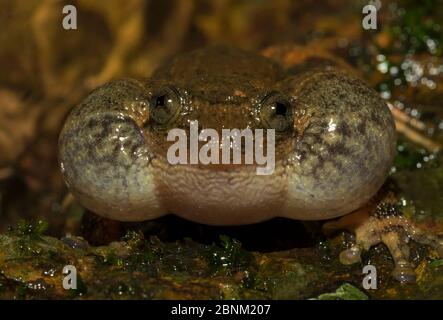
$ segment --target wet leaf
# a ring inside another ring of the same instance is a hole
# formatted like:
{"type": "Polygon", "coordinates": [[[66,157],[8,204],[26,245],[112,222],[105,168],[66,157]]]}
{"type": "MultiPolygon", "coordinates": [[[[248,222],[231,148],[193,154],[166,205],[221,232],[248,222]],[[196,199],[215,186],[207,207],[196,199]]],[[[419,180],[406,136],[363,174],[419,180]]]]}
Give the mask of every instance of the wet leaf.
{"type": "Polygon", "coordinates": [[[315,300],[368,300],[368,296],[357,288],[350,284],[346,283],[342,285],[333,293],[327,293],[319,295],[315,300]]]}

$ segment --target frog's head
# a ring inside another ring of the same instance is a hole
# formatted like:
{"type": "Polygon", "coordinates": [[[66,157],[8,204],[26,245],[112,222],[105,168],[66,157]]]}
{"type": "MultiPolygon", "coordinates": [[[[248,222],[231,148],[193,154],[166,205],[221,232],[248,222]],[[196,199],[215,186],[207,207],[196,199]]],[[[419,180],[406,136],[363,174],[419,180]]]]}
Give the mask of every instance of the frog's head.
{"type": "Polygon", "coordinates": [[[383,182],[391,165],[395,141],[392,119],[387,108],[374,92],[358,80],[347,77],[332,69],[292,75],[270,59],[235,49],[213,47],[180,56],[155,72],[150,79],[144,81],[128,80],[113,81],[97,89],[81,104],[74,109],[66,122],[60,137],[60,162],[69,188],[84,206],[104,216],[120,220],[146,220],[172,212],[193,220],[210,224],[238,224],[256,222],[280,215],[300,219],[320,219],[347,213],[357,208],[378,190],[383,182]],[[275,170],[271,175],[257,176],[256,165],[171,165],[167,160],[168,150],[173,142],[167,140],[168,133],[173,129],[182,129],[190,139],[190,122],[198,120],[199,129],[214,129],[221,138],[223,129],[275,129],[275,170]]]}

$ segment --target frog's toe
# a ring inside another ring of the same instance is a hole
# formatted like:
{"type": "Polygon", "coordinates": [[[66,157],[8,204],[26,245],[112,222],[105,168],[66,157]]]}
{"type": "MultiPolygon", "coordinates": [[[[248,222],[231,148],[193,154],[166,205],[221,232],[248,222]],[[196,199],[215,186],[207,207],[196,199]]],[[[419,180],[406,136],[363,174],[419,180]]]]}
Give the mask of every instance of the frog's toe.
{"type": "Polygon", "coordinates": [[[359,247],[358,246],[354,246],[349,249],[345,250],[340,253],[339,259],[342,264],[347,265],[348,265],[361,262],[361,251],[359,247]]]}
{"type": "Polygon", "coordinates": [[[395,264],[394,270],[392,272],[393,277],[399,281],[404,283],[407,282],[415,282],[416,278],[413,266],[409,261],[409,248],[408,244],[409,240],[409,236],[404,234],[407,228],[407,225],[401,226],[400,220],[396,226],[401,227],[397,230],[391,229],[390,225],[387,230],[380,229],[381,236],[381,240],[380,242],[385,244],[390,252],[395,264]]]}
{"type": "Polygon", "coordinates": [[[443,238],[437,236],[431,233],[425,231],[415,225],[411,223],[408,226],[407,232],[412,239],[417,242],[425,245],[429,245],[431,247],[436,251],[440,258],[443,258],[443,238]]]}
{"type": "Polygon", "coordinates": [[[415,283],[416,279],[416,275],[412,265],[407,261],[403,261],[403,262],[397,264],[392,272],[392,276],[399,281],[403,283],[415,283]]]}
{"type": "Polygon", "coordinates": [[[409,254],[409,249],[407,242],[411,239],[418,243],[432,247],[436,251],[440,258],[443,258],[443,239],[418,227],[413,223],[401,216],[402,220],[398,222],[404,228],[401,230],[404,235],[403,240],[398,238],[399,233],[389,235],[389,233],[382,238],[382,242],[386,244],[390,251],[395,263],[395,268],[392,274],[398,280],[402,282],[415,282],[415,274],[413,270],[413,267],[408,260],[409,254]]]}
{"type": "Polygon", "coordinates": [[[350,248],[341,252],[339,259],[341,263],[348,265],[349,264],[357,263],[361,261],[360,255],[363,250],[368,250],[373,246],[382,243],[386,245],[394,261],[395,266],[392,275],[401,282],[414,282],[416,278],[414,267],[409,260],[409,242],[411,239],[419,243],[430,246],[437,251],[440,257],[443,257],[443,239],[440,238],[421,229],[414,224],[399,213],[392,204],[382,202],[369,214],[360,210],[343,219],[327,224],[325,229],[329,231],[338,228],[345,228],[355,232],[355,244],[350,248]],[[351,222],[350,226],[345,224],[351,222]]]}

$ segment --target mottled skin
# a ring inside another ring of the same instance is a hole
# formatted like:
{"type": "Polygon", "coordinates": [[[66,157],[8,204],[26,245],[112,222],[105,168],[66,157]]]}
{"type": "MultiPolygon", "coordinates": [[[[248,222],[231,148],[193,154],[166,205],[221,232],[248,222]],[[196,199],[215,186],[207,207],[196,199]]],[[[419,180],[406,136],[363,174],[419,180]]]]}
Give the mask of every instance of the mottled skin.
{"type": "Polygon", "coordinates": [[[353,71],[344,64],[327,56],[307,54],[297,47],[264,52],[276,60],[252,53],[225,47],[210,47],[180,56],[156,71],[149,79],[141,81],[130,79],[113,81],[98,88],[74,109],[66,121],[59,140],[60,166],[70,190],[81,204],[100,215],[112,219],[126,221],[148,220],[170,213],[201,223],[216,225],[237,225],[259,222],[278,216],[304,220],[320,220],[343,216],[339,221],[326,224],[329,230],[351,226],[356,235],[356,244],[339,256],[343,263],[360,262],[360,251],[382,242],[388,246],[396,265],[392,274],[401,281],[413,280],[415,275],[408,258],[407,241],[411,239],[431,245],[443,256],[443,241],[422,231],[402,217],[387,210],[374,208],[375,200],[369,201],[381,187],[391,168],[395,151],[396,137],[393,118],[384,101],[362,81],[351,75],[353,71]],[[170,165],[166,159],[167,149],[173,143],[166,140],[168,130],[174,128],[189,130],[189,123],[197,119],[201,128],[226,129],[263,128],[276,128],[275,171],[270,175],[256,175],[256,165],[170,165]],[[359,220],[361,211],[365,217],[364,221],[359,220]]]}
{"type": "Polygon", "coordinates": [[[395,131],[392,117],[387,107],[374,91],[359,80],[343,73],[332,67],[310,68],[305,71],[284,68],[272,60],[259,55],[235,49],[220,47],[212,47],[180,56],[158,70],[147,81],[125,80],[113,81],[97,89],[71,112],[60,137],[60,160],[63,172],[70,189],[80,202],[93,211],[108,218],[129,221],[152,219],[171,212],[197,222],[218,225],[229,225],[254,223],[278,216],[307,220],[328,219],[346,214],[360,207],[374,195],[383,183],[392,164],[395,147],[395,131]],[[278,134],[276,144],[276,168],[271,176],[257,176],[254,165],[170,165],[166,158],[166,151],[170,143],[165,140],[169,128],[189,129],[189,121],[198,120],[202,128],[213,128],[219,131],[223,128],[268,128],[259,115],[264,100],[272,92],[287,103],[287,112],[291,115],[289,128],[278,134]],[[150,116],[150,109],[165,87],[173,87],[177,94],[175,103],[180,105],[178,113],[168,124],[158,125],[150,116]]]}

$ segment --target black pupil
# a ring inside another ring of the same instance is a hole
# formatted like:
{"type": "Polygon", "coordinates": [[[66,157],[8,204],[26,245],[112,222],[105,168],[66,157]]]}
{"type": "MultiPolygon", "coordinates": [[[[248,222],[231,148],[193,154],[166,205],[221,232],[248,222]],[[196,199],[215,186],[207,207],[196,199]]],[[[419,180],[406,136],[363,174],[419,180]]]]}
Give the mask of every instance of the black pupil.
{"type": "Polygon", "coordinates": [[[156,107],[158,106],[162,107],[166,105],[165,104],[166,95],[162,95],[162,96],[157,97],[156,102],[156,107]]]}
{"type": "Polygon", "coordinates": [[[276,115],[286,116],[287,112],[287,106],[284,104],[276,101],[275,110],[276,115]]]}

